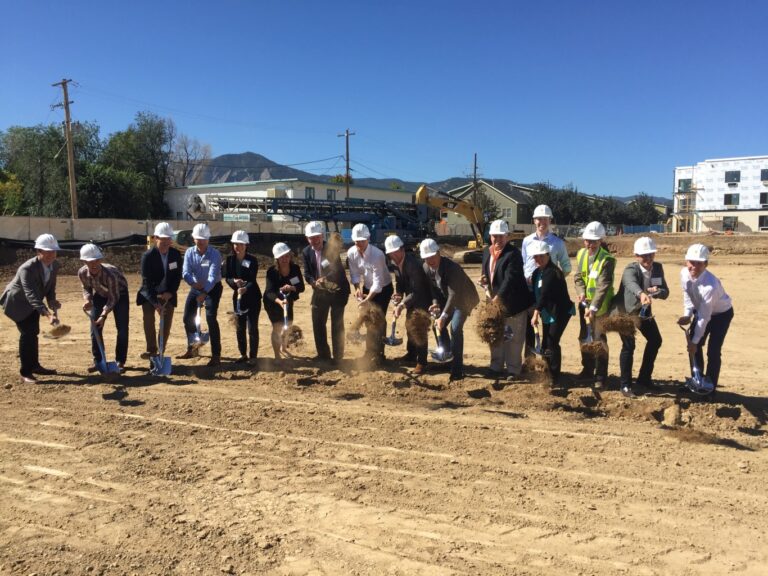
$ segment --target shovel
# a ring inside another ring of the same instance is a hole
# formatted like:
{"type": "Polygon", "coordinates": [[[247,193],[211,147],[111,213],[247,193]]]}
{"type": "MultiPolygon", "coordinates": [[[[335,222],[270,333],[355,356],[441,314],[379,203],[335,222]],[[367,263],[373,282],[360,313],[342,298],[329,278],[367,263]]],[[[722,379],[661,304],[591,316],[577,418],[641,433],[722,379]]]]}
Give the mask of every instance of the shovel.
{"type": "Polygon", "coordinates": [[[443,345],[442,339],[437,331],[435,323],[433,321],[432,327],[433,333],[435,337],[437,344],[437,348],[431,351],[431,355],[432,359],[438,362],[447,362],[452,360],[453,356],[450,351],[446,349],[443,345]]]}
{"type": "MultiPolygon", "coordinates": [[[[695,358],[695,354],[689,352],[689,359],[691,366],[692,373],[690,378],[686,378],[685,385],[688,390],[697,395],[703,396],[707,396],[713,393],[715,389],[715,385],[704,375],[702,375],[695,358]]],[[[684,331],[686,338],[686,344],[689,345],[691,341],[691,335],[689,330],[682,326],[679,327],[684,331]]]]}
{"type": "Polygon", "coordinates": [[[116,362],[107,362],[106,357],[105,350],[102,337],[100,333],[99,328],[89,313],[85,311],[85,314],[90,318],[92,333],[97,344],[101,357],[101,359],[95,363],[98,370],[102,375],[114,375],[116,376],[120,374],[120,369],[116,362]]]}
{"type": "Polygon", "coordinates": [[[196,331],[193,335],[190,347],[197,350],[209,342],[210,336],[208,332],[202,332],[202,313],[203,305],[199,303],[195,318],[195,323],[196,331]]]}
{"type": "Polygon", "coordinates": [[[159,348],[157,356],[153,356],[150,360],[151,364],[150,373],[155,376],[167,376],[171,374],[172,369],[171,358],[164,356],[164,349],[165,345],[164,338],[164,329],[165,303],[161,309],[160,313],[159,332],[159,348]]]}
{"type": "Polygon", "coordinates": [[[591,319],[590,317],[585,317],[586,331],[586,337],[581,342],[580,348],[582,353],[594,356],[604,355],[608,352],[605,343],[601,340],[594,340],[591,319]]]}
{"type": "Polygon", "coordinates": [[[535,345],[533,349],[533,353],[537,356],[542,356],[543,354],[541,347],[541,338],[539,330],[538,324],[533,326],[533,328],[535,341],[535,345]]]}
{"type": "Polygon", "coordinates": [[[281,345],[284,350],[287,350],[287,340],[289,328],[288,311],[288,302],[287,295],[281,291],[280,293],[282,297],[283,301],[282,307],[283,309],[283,326],[281,332],[281,345]]]}
{"type": "Polygon", "coordinates": [[[396,327],[397,319],[394,319],[391,325],[391,332],[390,336],[385,338],[384,341],[385,345],[393,346],[397,346],[403,343],[403,338],[396,338],[396,327]]]}
{"type": "Polygon", "coordinates": [[[53,314],[54,320],[51,328],[49,332],[46,336],[51,339],[57,339],[62,337],[68,334],[71,330],[71,326],[67,325],[61,323],[58,317],[58,313],[57,309],[53,309],[53,314]]]}
{"type": "Polygon", "coordinates": [[[244,315],[248,313],[249,309],[242,310],[241,303],[242,295],[238,294],[237,298],[235,303],[234,310],[227,312],[229,316],[231,324],[236,327],[237,326],[239,317],[244,315]]]}

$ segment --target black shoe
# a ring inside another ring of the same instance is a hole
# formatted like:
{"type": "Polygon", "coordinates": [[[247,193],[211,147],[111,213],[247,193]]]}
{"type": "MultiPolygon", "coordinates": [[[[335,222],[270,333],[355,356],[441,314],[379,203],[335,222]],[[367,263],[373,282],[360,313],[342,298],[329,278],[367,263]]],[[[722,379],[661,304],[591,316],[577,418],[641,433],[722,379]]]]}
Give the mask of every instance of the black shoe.
{"type": "Polygon", "coordinates": [[[508,374],[506,377],[506,381],[509,382],[518,382],[522,380],[520,376],[521,375],[512,374],[508,374]]]}
{"type": "Polygon", "coordinates": [[[31,384],[37,383],[37,380],[33,374],[31,373],[26,374],[22,373],[20,375],[22,383],[26,383],[31,384]]]}
{"type": "Polygon", "coordinates": [[[212,356],[206,365],[206,366],[211,367],[216,367],[220,365],[221,361],[219,356],[212,356]]]}
{"type": "Polygon", "coordinates": [[[395,358],[396,361],[401,362],[406,362],[408,363],[413,362],[417,362],[417,360],[415,356],[409,353],[407,353],[402,356],[395,358]]]}
{"type": "Polygon", "coordinates": [[[248,362],[248,358],[246,356],[242,355],[237,359],[236,358],[235,363],[238,364],[244,364],[248,362]]]}
{"type": "Polygon", "coordinates": [[[621,390],[622,395],[626,398],[633,398],[636,396],[635,395],[632,390],[629,386],[623,386],[622,385],[621,390]]]}
{"type": "Polygon", "coordinates": [[[584,381],[585,380],[591,380],[595,377],[594,370],[581,369],[583,370],[580,373],[576,375],[576,379],[584,381]]]}
{"type": "Polygon", "coordinates": [[[638,380],[637,385],[641,386],[650,390],[658,391],[661,390],[661,386],[652,380],[641,380],[643,381],[638,380]]]}
{"type": "Polygon", "coordinates": [[[604,387],[605,383],[604,378],[600,377],[596,377],[594,382],[593,387],[596,390],[602,390],[604,387]]]}
{"type": "Polygon", "coordinates": [[[57,371],[54,369],[48,369],[38,365],[37,367],[32,370],[33,375],[34,374],[41,375],[56,375],[57,371]]]}
{"type": "Polygon", "coordinates": [[[462,380],[466,377],[464,373],[451,373],[449,377],[450,382],[462,380]]]}

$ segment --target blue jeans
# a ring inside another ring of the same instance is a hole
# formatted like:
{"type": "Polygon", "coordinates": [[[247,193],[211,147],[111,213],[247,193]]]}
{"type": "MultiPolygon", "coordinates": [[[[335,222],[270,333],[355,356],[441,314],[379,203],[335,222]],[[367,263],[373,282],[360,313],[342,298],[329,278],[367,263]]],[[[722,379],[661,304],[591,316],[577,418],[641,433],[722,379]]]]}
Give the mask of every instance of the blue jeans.
{"type": "Polygon", "coordinates": [[[450,372],[451,376],[463,376],[463,350],[464,346],[463,327],[467,317],[465,313],[457,308],[450,318],[450,337],[447,326],[443,328],[440,335],[444,345],[451,350],[453,357],[450,372]]]}
{"type": "MultiPolygon", "coordinates": [[[[126,363],[129,340],[129,302],[127,293],[121,294],[112,312],[117,332],[115,352],[115,361],[122,364],[126,363]]],[[[93,306],[90,313],[91,318],[95,321],[100,316],[107,301],[106,299],[98,294],[94,294],[93,299],[93,306]]],[[[92,352],[95,363],[104,360],[101,356],[94,333],[94,326],[91,327],[92,352]]],[[[103,335],[103,326],[99,331],[99,335],[103,335]]],[[[106,343],[103,342],[106,354],[106,343]]]]}
{"type": "MultiPolygon", "coordinates": [[[[218,306],[222,295],[222,285],[219,283],[213,287],[204,300],[206,321],[210,338],[211,350],[212,357],[219,357],[221,353],[220,329],[217,319],[218,306]]],[[[196,333],[195,320],[198,306],[197,299],[198,292],[191,290],[186,299],[183,317],[185,329],[188,339],[189,345],[193,340],[194,334],[196,333]]]]}

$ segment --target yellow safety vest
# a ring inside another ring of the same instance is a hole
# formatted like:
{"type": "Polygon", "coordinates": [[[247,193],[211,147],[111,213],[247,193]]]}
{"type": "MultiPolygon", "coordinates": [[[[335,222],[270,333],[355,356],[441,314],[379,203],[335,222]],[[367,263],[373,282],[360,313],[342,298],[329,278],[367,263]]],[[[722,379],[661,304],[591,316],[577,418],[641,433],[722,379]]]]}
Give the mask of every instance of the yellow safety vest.
{"type": "MultiPolygon", "coordinates": [[[[616,260],[605,248],[600,247],[590,268],[589,263],[589,251],[585,248],[580,249],[577,255],[578,269],[586,288],[586,299],[590,302],[593,300],[596,289],[596,281],[602,272],[605,264],[608,260],[616,260]]],[[[596,313],[597,317],[607,313],[614,295],[614,289],[612,283],[600,307],[596,313]]]]}

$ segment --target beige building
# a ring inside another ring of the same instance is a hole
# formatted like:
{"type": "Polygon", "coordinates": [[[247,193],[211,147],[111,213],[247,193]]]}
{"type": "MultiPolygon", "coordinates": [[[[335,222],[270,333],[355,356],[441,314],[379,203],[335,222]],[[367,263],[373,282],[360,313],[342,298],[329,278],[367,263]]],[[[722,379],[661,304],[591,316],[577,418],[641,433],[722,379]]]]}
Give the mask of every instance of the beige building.
{"type": "MultiPolygon", "coordinates": [[[[172,217],[176,220],[188,220],[202,217],[210,220],[235,218],[237,214],[245,215],[258,210],[259,201],[272,198],[281,198],[298,200],[305,199],[341,201],[346,199],[346,186],[342,184],[292,178],[287,179],[196,185],[166,190],[164,198],[170,209],[172,217]]],[[[354,185],[350,185],[349,200],[379,200],[412,203],[414,195],[409,191],[354,185]]],[[[290,216],[270,215],[270,220],[292,220],[290,216]]]]}
{"type": "MultiPolygon", "coordinates": [[[[510,230],[528,231],[531,227],[533,206],[532,208],[530,194],[533,190],[527,187],[517,185],[504,181],[488,181],[481,179],[477,183],[477,192],[485,195],[494,201],[499,208],[499,218],[504,220],[509,224],[510,230]]],[[[470,234],[468,221],[462,216],[449,212],[440,215],[453,234],[470,234]]],[[[473,202],[473,184],[470,183],[449,191],[448,194],[471,203],[473,202]]]]}

